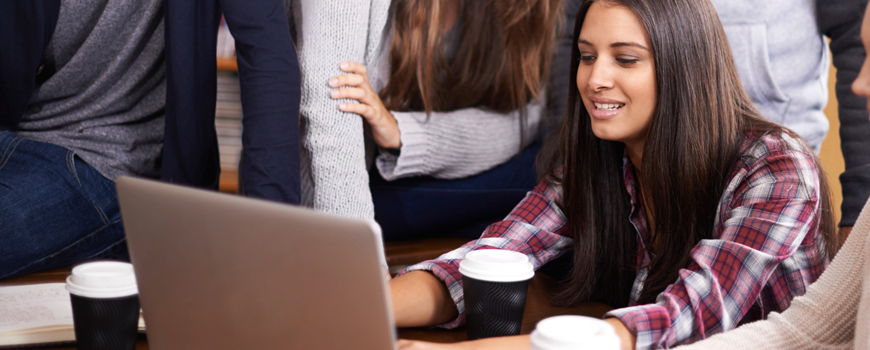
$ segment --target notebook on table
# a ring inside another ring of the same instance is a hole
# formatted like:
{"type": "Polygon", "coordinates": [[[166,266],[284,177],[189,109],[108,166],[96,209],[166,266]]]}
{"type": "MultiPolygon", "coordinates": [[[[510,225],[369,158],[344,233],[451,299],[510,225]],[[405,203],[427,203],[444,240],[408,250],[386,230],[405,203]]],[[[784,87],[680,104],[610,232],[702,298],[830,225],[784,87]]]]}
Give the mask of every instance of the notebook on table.
{"type": "Polygon", "coordinates": [[[387,287],[382,277],[378,247],[381,243],[367,223],[323,214],[299,207],[121,176],[116,182],[123,222],[136,275],[151,349],[278,349],[391,349],[395,347],[395,335],[387,287]]]}
{"type": "MultiPolygon", "coordinates": [[[[0,349],[39,348],[51,346],[75,346],[76,339],[74,329],[72,311],[69,292],[65,289],[65,283],[39,283],[37,284],[11,285],[0,286],[0,349]]],[[[138,329],[141,334],[145,332],[144,322],[140,313],[138,329]]]]}

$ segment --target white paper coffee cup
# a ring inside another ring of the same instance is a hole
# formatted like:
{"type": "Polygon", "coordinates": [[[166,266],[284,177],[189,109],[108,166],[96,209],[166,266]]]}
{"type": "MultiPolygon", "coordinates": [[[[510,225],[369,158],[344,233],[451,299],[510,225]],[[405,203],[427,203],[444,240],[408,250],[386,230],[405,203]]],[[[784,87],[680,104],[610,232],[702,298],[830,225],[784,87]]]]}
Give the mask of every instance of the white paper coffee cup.
{"type": "Polygon", "coordinates": [[[540,321],[531,335],[531,350],[574,350],[578,349],[601,350],[620,350],[620,341],[613,328],[610,324],[600,319],[582,316],[555,316],[540,321]]]}
{"type": "Polygon", "coordinates": [[[82,264],[73,268],[72,275],[68,277],[66,287],[69,292],[73,315],[74,330],[79,349],[100,350],[134,350],[136,346],[139,311],[138,289],[132,264],[112,261],[99,261],[82,264]]]}
{"type": "Polygon", "coordinates": [[[466,315],[468,340],[492,337],[514,335],[520,334],[529,281],[534,275],[534,269],[527,256],[514,251],[488,249],[469,252],[460,264],[459,270],[462,275],[466,315]]]}
{"type": "Polygon", "coordinates": [[[470,252],[466,255],[464,260],[460,262],[459,271],[462,275],[483,281],[494,282],[510,282],[521,281],[531,279],[534,275],[534,269],[527,256],[521,253],[507,250],[495,249],[485,249],[470,252]]]}
{"type": "Polygon", "coordinates": [[[83,297],[100,299],[105,298],[115,298],[128,296],[138,294],[138,289],[132,264],[123,262],[111,261],[98,261],[79,265],[73,268],[72,273],[67,279],[66,289],[72,294],[83,297]]]}

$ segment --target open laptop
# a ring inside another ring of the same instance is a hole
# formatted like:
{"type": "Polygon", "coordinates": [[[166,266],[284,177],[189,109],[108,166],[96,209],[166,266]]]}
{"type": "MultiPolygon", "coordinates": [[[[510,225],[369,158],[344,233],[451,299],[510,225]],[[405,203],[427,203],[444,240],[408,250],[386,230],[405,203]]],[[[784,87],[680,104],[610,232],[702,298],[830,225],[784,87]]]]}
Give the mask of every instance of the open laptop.
{"type": "Polygon", "coordinates": [[[129,249],[139,285],[140,299],[146,324],[149,349],[394,349],[395,337],[388,291],[382,277],[377,238],[367,223],[323,214],[297,207],[121,176],[116,183],[129,249]]]}

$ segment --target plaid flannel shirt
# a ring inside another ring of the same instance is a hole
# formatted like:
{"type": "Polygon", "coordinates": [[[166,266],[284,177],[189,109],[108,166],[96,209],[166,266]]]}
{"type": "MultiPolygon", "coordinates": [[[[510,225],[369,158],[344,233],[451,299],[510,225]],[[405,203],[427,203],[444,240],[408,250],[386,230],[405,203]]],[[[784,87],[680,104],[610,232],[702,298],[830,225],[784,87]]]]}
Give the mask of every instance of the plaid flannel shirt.
{"type": "MultiPolygon", "coordinates": [[[[664,348],[695,341],[736,327],[739,322],[758,319],[772,311],[781,312],[789,306],[792,298],[804,294],[806,287],[817,279],[828,263],[819,253],[823,245],[820,232],[813,228],[820,209],[819,180],[812,154],[802,142],[785,135],[765,135],[750,149],[751,139],[748,134],[744,142],[744,155],[737,164],[721,197],[711,239],[702,240],[692,249],[690,265],[679,271],[679,279],[659,294],[655,304],[637,304],[647,273],[645,267],[651,259],[644,245],[648,236],[648,227],[632,164],[625,158],[624,176],[632,207],[629,219],[637,230],[638,244],[638,269],[628,307],[612,310],[604,317],[617,317],[637,336],[637,349],[664,348]]],[[[488,227],[480,238],[438,258],[408,267],[403,273],[415,270],[428,270],[445,283],[459,312],[459,317],[441,327],[454,328],[464,323],[465,309],[459,263],[468,252],[479,249],[508,249],[527,254],[536,269],[570,249],[573,244],[565,217],[557,204],[562,198],[561,189],[545,177],[504,220],[488,227]]]]}

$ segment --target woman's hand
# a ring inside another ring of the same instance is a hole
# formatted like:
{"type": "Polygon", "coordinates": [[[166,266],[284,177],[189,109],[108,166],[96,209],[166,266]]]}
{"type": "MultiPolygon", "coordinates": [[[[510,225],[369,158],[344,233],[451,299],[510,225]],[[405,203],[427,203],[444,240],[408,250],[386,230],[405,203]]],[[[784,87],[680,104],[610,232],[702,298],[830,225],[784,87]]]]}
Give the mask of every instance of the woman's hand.
{"type": "Polygon", "coordinates": [[[397,346],[398,350],[470,350],[471,348],[467,346],[467,342],[446,344],[440,343],[433,343],[429,342],[400,339],[398,339],[397,346]]]}
{"type": "Polygon", "coordinates": [[[365,66],[356,62],[348,61],[340,64],[340,69],[351,74],[344,74],[331,78],[328,83],[330,87],[344,87],[330,91],[330,96],[334,99],[356,99],[360,104],[348,103],[339,103],[339,109],[345,112],[355,113],[361,115],[371,127],[372,136],[376,144],[386,149],[399,149],[401,145],[400,132],[396,120],[386,108],[376,92],[371,87],[365,66]]]}
{"type": "Polygon", "coordinates": [[[400,339],[397,343],[398,350],[494,350],[526,350],[530,349],[530,335],[521,335],[519,336],[497,337],[449,344],[433,343],[400,339]]]}
{"type": "Polygon", "coordinates": [[[637,341],[636,337],[619,319],[615,318],[606,318],[604,321],[608,322],[613,327],[616,334],[620,339],[621,346],[622,350],[634,350],[637,341]]]}

